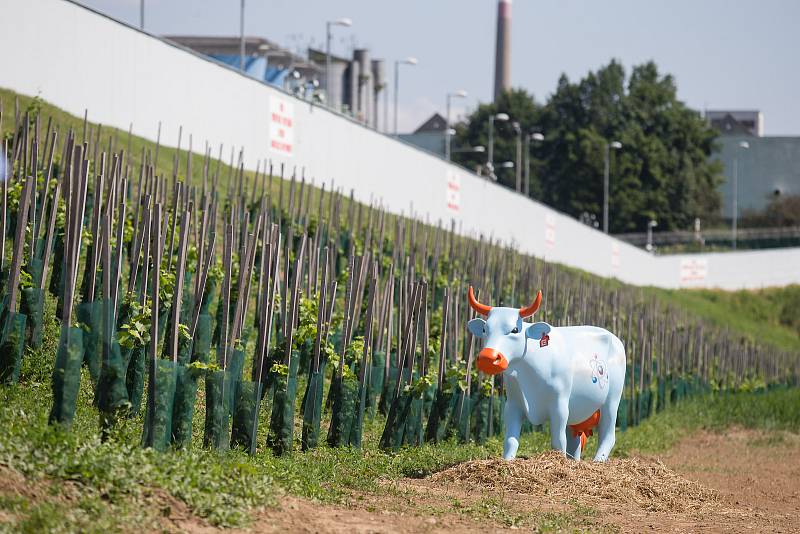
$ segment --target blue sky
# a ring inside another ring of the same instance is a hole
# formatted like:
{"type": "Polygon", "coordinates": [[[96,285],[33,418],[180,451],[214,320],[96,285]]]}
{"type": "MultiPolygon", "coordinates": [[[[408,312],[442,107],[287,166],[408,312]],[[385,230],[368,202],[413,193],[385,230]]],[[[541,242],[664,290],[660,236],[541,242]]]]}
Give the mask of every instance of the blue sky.
{"type": "MultiPolygon", "coordinates": [[[[677,79],[680,98],[696,109],[758,109],[763,111],[766,135],[800,135],[800,106],[797,95],[800,84],[800,30],[800,0],[515,0],[513,6],[512,51],[512,84],[527,89],[541,102],[553,91],[562,72],[575,80],[615,58],[627,68],[650,59],[677,79]]],[[[246,0],[246,34],[268,38],[291,48],[305,49],[308,44],[323,46],[326,20],[351,17],[354,26],[335,30],[334,52],[347,56],[354,47],[370,47],[372,56],[393,61],[413,54],[420,64],[401,71],[399,130],[412,130],[435,111],[444,112],[446,92],[464,88],[470,95],[454,109],[456,115],[492,98],[496,0],[246,0]]],[[[239,35],[239,0],[146,0],[146,30],[159,34],[239,35]]],[[[81,3],[132,24],[139,25],[139,0],[77,0],[81,3]]]]}

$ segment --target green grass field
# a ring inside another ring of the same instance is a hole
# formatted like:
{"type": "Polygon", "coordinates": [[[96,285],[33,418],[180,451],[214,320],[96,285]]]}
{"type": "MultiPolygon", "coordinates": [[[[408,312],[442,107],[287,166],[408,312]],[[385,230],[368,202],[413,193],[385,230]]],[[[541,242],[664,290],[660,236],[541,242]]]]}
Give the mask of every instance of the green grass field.
{"type": "MultiPolygon", "coordinates": [[[[652,288],[642,289],[662,300],[721,326],[728,328],[751,340],[758,340],[786,350],[800,351],[800,285],[791,287],[748,291],[728,292],[712,290],[663,290],[652,288]]],[[[20,110],[39,110],[42,118],[41,131],[45,129],[48,117],[52,117],[53,124],[59,126],[62,141],[68,128],[74,128],[80,137],[83,127],[83,118],[72,115],[38,98],[19,94],[0,87],[0,98],[4,111],[0,134],[7,135],[14,129],[14,101],[18,98],[20,110]]],[[[162,139],[155,168],[161,173],[171,174],[176,151],[173,147],[178,139],[162,139]]],[[[140,157],[143,149],[155,155],[156,144],[133,134],[130,138],[131,163],[135,170],[139,168],[140,157]]],[[[106,147],[109,141],[109,137],[113,138],[115,147],[127,149],[129,132],[103,126],[101,130],[101,146],[106,147]]],[[[198,184],[202,179],[202,166],[203,154],[197,151],[202,147],[203,140],[195,140],[191,179],[198,184]]],[[[220,183],[226,188],[230,176],[235,172],[227,163],[230,154],[229,147],[223,151],[223,161],[220,165],[220,183]]],[[[179,166],[182,177],[185,173],[187,159],[188,131],[184,137],[179,166]]],[[[319,190],[313,187],[312,206],[316,206],[319,199],[319,190]]],[[[391,215],[387,223],[387,235],[392,236],[394,226],[391,215]]],[[[96,133],[98,125],[91,121],[91,110],[89,110],[89,127],[96,133]]],[[[607,279],[606,283],[612,286],[620,286],[619,282],[607,279]]],[[[218,154],[218,147],[212,147],[212,158],[218,154]]],[[[277,195],[277,185],[273,185],[273,193],[277,195]]],[[[255,173],[245,172],[251,179],[255,173]]],[[[214,160],[212,170],[217,167],[214,160]]],[[[323,201],[327,207],[328,198],[323,201]]],[[[562,267],[568,270],[578,271],[574,269],[562,267]]]]}
{"type": "Polygon", "coordinates": [[[739,333],[743,336],[787,350],[795,351],[800,350],[800,286],[795,285],[782,288],[770,288],[761,290],[728,292],[716,290],[665,290],[651,289],[659,298],[671,303],[681,309],[686,309],[718,325],[739,333]]]}
{"type": "MultiPolygon", "coordinates": [[[[249,523],[251,510],[272,504],[284,493],[327,502],[346,502],[355,494],[388,492],[379,480],[425,476],[458,462],[501,455],[501,439],[492,438],[483,446],[452,443],[403,449],[394,455],[380,451],[376,444],[384,423],[380,416],[366,425],[363,450],[319,448],[310,452],[277,457],[262,449],[254,457],[240,451],[216,452],[201,449],[202,415],[199,409],[195,421],[194,448],[162,454],[140,447],[141,419],[125,421],[106,442],[101,442],[97,413],[92,404],[91,383],[85,369],[76,419],[70,433],[46,425],[51,399],[49,375],[53,365],[48,353],[53,347],[55,331],[50,327],[44,349],[26,356],[20,384],[0,389],[0,469],[25,478],[22,484],[30,489],[27,493],[11,492],[0,483],[0,527],[23,532],[106,532],[129,529],[131,525],[157,529],[160,515],[169,513],[170,502],[182,501],[193,514],[219,526],[241,526],[249,523]]],[[[783,389],[760,394],[733,394],[691,399],[649,418],[643,424],[619,434],[614,455],[663,451],[692,430],[707,428],[721,431],[732,425],[765,429],[796,431],[800,423],[800,389],[783,389]]],[[[525,434],[519,451],[522,456],[537,454],[550,448],[546,433],[525,434]]],[[[266,420],[262,420],[259,444],[265,441],[266,420]]],[[[590,440],[587,453],[591,455],[596,440],[590,440]]],[[[471,510],[479,514],[493,511],[471,510]]]]}
{"type": "MultiPolygon", "coordinates": [[[[52,402],[51,377],[59,329],[50,300],[46,309],[44,347],[25,356],[20,384],[0,387],[0,531],[43,532],[101,532],[158,529],[161,516],[169,515],[171,506],[185,506],[193,514],[219,526],[242,526],[250,522],[252,510],[275,503],[283,493],[329,502],[346,502],[355,494],[388,492],[379,480],[424,476],[460,461],[501,455],[501,441],[494,437],[483,446],[452,443],[403,449],[393,454],[380,451],[377,444],[384,422],[381,417],[366,423],[363,450],[321,448],[276,458],[266,447],[253,457],[239,451],[219,453],[202,449],[204,394],[201,382],[195,414],[193,447],[164,454],[141,448],[142,417],[122,421],[105,443],[100,438],[100,427],[89,376],[84,369],[76,419],[70,432],[47,426],[47,416],[52,402]]],[[[795,389],[756,394],[732,394],[691,399],[647,419],[644,423],[619,435],[614,455],[663,451],[690,431],[705,427],[721,431],[732,425],[796,432],[800,418],[800,391],[795,389]]],[[[800,351],[800,286],[788,288],[738,292],[641,290],[655,295],[658,299],[728,329],[740,336],[791,351],[800,351]]],[[[70,125],[80,133],[84,121],[40,101],[19,95],[21,110],[36,106],[45,118],[51,115],[63,134],[70,125]]],[[[549,439],[545,433],[532,433],[524,436],[519,454],[532,455],[549,449],[549,439]]],[[[14,93],[0,89],[4,110],[3,133],[12,128],[14,93]]],[[[132,163],[136,166],[142,149],[156,150],[153,143],[134,136],[131,140],[132,163]]],[[[171,172],[175,150],[161,146],[157,165],[162,172],[171,172]]],[[[103,128],[103,147],[111,134],[117,147],[127,146],[127,132],[103,128]]],[[[265,445],[269,404],[261,412],[258,444],[265,445]]],[[[193,177],[200,180],[202,157],[196,154],[193,177]]],[[[478,515],[490,515],[498,511],[488,508],[468,511],[478,515]]],[[[220,181],[226,183],[231,169],[223,163],[220,181]]],[[[185,152],[179,167],[186,168],[185,152]]],[[[596,443],[590,440],[588,455],[596,443]]]]}

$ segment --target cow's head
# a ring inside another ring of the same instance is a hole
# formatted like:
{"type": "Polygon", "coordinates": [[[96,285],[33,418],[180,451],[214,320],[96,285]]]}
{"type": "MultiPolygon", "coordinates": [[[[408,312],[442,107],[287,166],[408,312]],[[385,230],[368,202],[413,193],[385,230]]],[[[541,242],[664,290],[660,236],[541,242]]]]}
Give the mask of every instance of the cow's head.
{"type": "Polygon", "coordinates": [[[523,323],[523,319],[532,316],[540,307],[543,294],[539,291],[533,303],[529,306],[520,309],[516,308],[493,307],[482,304],[476,300],[472,286],[468,292],[469,305],[477,312],[487,316],[486,320],[479,318],[472,319],[468,324],[468,328],[473,335],[485,340],[484,345],[477,358],[477,368],[483,372],[492,375],[505,371],[512,362],[524,356],[527,345],[527,338],[539,339],[550,331],[550,326],[545,323],[523,323]]]}

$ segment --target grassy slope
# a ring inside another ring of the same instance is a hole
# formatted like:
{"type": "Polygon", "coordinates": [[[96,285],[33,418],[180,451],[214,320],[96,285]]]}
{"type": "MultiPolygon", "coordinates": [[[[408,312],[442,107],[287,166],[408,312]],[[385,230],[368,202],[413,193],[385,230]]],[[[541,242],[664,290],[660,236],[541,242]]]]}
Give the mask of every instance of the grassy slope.
{"type": "Polygon", "coordinates": [[[744,291],[728,292],[716,290],[650,290],[662,300],[674,304],[677,308],[689,310],[698,315],[751,339],[769,343],[786,350],[795,351],[800,350],[800,286],[796,285],[783,288],[775,288],[752,291],[744,291]]]}
{"type": "MultiPolygon", "coordinates": [[[[29,532],[60,531],[107,532],[132,528],[160,529],[161,516],[170,514],[170,507],[183,502],[192,513],[222,527],[247,524],[252,509],[273,503],[283,492],[330,502],[346,501],[354,494],[392,491],[379,480],[424,476],[460,461],[501,455],[502,443],[496,437],[483,446],[450,443],[403,450],[393,455],[379,451],[376,444],[384,423],[380,417],[366,425],[364,450],[322,448],[278,458],[263,450],[253,457],[239,451],[217,453],[202,449],[202,383],[194,425],[194,446],[190,450],[164,454],[140,448],[141,416],[122,424],[108,442],[100,442],[97,412],[92,406],[92,388],[88,374],[84,371],[75,423],[70,433],[46,425],[51,402],[50,377],[58,330],[51,301],[46,310],[45,346],[25,356],[20,384],[0,389],[0,478],[7,480],[24,475],[24,491],[14,491],[0,480],[0,530],[29,532]]],[[[722,429],[729,425],[796,431],[800,422],[800,390],[794,389],[761,394],[742,394],[689,400],[647,420],[643,425],[619,434],[615,454],[624,455],[637,451],[654,452],[666,449],[686,433],[701,427],[722,429]]],[[[530,455],[549,449],[549,438],[541,432],[524,435],[519,454],[530,455]]],[[[575,518],[538,514],[540,528],[575,526],[575,518]]],[[[515,521],[502,510],[464,510],[465,515],[515,521]]],[[[265,443],[267,408],[262,413],[258,443],[265,443]]],[[[586,453],[591,456],[597,440],[591,439],[586,453]]]]}
{"type": "MultiPolygon", "coordinates": [[[[51,403],[50,376],[58,333],[51,306],[47,307],[45,347],[25,358],[22,381],[18,386],[0,388],[0,477],[6,468],[25,475],[28,485],[47,487],[39,494],[9,492],[0,482],[0,532],[8,520],[7,529],[34,532],[49,530],[106,532],[123,528],[157,526],[165,507],[164,493],[181,500],[195,513],[218,525],[237,525],[247,521],[249,509],[272,502],[282,492],[329,501],[343,500],[353,491],[382,492],[377,479],[423,475],[459,461],[501,454],[501,441],[494,439],[484,446],[447,444],[406,450],[390,455],[377,451],[376,443],[383,424],[380,420],[367,424],[364,451],[321,449],[278,459],[263,451],[253,458],[237,451],[219,454],[199,448],[202,431],[202,389],[195,421],[195,447],[189,451],[163,455],[139,448],[141,418],[123,424],[109,442],[101,443],[88,375],[84,375],[76,422],[70,434],[46,426],[47,414],[51,403]]],[[[721,427],[730,424],[795,430],[800,422],[798,391],[781,391],[759,396],[745,395],[720,399],[700,399],[684,403],[619,436],[617,454],[627,454],[634,450],[655,451],[667,447],[687,431],[701,426],[721,427]]],[[[674,291],[650,290],[665,300],[715,322],[790,350],[800,348],[796,319],[800,288],[756,292],[674,291]]],[[[541,433],[524,437],[520,453],[528,456],[548,448],[548,438],[541,433]]],[[[83,121],[45,104],[41,107],[46,118],[50,114],[62,125],[72,125],[80,131],[83,121]]],[[[9,112],[13,121],[13,92],[0,90],[5,109],[4,130],[9,130],[9,112]]],[[[171,170],[174,150],[161,147],[158,164],[162,170],[171,170]]],[[[135,162],[143,146],[153,147],[152,143],[134,137],[132,143],[135,162]]],[[[259,443],[264,443],[266,424],[261,425],[259,443]]],[[[127,132],[117,132],[120,144],[124,145],[127,132]]],[[[31,99],[19,97],[23,110],[31,99]]],[[[200,176],[199,163],[194,168],[196,181],[200,176]]],[[[222,182],[228,174],[223,165],[222,182]]]]}
{"type": "MultiPolygon", "coordinates": [[[[800,287],[754,291],[743,291],[732,293],[710,290],[676,291],[645,289],[664,301],[692,312],[721,326],[726,326],[748,338],[765,341],[783,349],[800,351],[800,287]]],[[[53,123],[61,126],[62,141],[69,127],[74,128],[80,137],[83,127],[83,119],[69,114],[39,99],[38,104],[42,116],[42,132],[46,126],[48,117],[53,116],[53,123]]],[[[33,99],[0,87],[0,99],[4,107],[3,134],[13,128],[15,98],[19,98],[19,104],[22,111],[29,107],[33,99]]],[[[132,171],[136,172],[142,149],[149,149],[151,154],[155,154],[155,144],[140,137],[132,136],[131,141],[132,171]]],[[[161,173],[171,175],[176,149],[161,145],[157,166],[161,173]]],[[[109,135],[116,137],[116,147],[127,147],[127,132],[103,127],[102,146],[106,148],[109,135]]],[[[193,183],[202,183],[202,155],[196,153],[193,159],[193,183]]],[[[223,162],[220,173],[220,187],[226,187],[231,168],[223,162]]],[[[186,154],[185,149],[179,167],[183,176],[186,168],[186,154]]],[[[391,216],[387,222],[387,235],[392,235],[394,226],[391,216]]],[[[317,206],[319,192],[314,188],[311,206],[317,206]]],[[[214,147],[212,154],[217,155],[218,147],[214,147]]],[[[195,146],[201,146],[202,140],[197,140],[195,146]]],[[[171,144],[176,140],[163,140],[171,144]]],[[[213,170],[217,163],[212,163],[213,170]]],[[[253,173],[246,173],[249,178],[253,173]]]]}

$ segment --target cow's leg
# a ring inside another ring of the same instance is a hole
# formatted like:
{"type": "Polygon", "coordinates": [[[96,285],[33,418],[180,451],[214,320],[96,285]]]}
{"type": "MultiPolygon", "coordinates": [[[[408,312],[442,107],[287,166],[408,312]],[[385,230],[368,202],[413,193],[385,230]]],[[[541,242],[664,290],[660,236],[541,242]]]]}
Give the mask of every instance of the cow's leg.
{"type": "Polygon", "coordinates": [[[566,454],[567,450],[567,445],[566,430],[569,410],[568,401],[568,395],[557,398],[550,411],[550,422],[551,442],[552,448],[566,454]]]}
{"type": "Polygon", "coordinates": [[[515,459],[519,445],[519,440],[524,414],[517,404],[510,399],[507,399],[504,410],[505,431],[504,448],[503,457],[507,460],[515,459]]]}
{"type": "Polygon", "coordinates": [[[598,427],[599,441],[598,448],[594,461],[603,462],[607,460],[615,444],[615,428],[618,408],[621,398],[621,394],[610,394],[601,408],[601,415],[598,427]]]}
{"type": "Polygon", "coordinates": [[[567,456],[579,462],[581,458],[581,441],[580,434],[577,436],[573,436],[571,431],[567,431],[567,456]]]}

